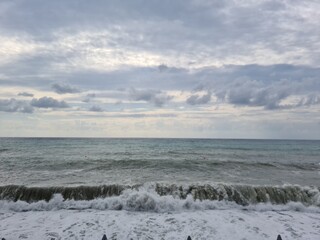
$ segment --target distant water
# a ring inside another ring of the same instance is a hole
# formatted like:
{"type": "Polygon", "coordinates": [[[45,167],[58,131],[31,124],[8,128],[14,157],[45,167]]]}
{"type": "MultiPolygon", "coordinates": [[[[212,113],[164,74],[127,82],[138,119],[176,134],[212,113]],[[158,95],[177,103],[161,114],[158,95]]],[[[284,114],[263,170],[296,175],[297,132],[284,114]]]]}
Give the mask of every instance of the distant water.
{"type": "Polygon", "coordinates": [[[181,239],[185,239],[185,232],[193,228],[190,234],[198,239],[214,239],[212,234],[232,237],[236,235],[227,229],[236,227],[238,231],[249,239],[275,239],[273,230],[277,227],[289,239],[298,239],[308,232],[309,240],[320,234],[319,216],[320,210],[320,141],[270,140],[173,139],[83,139],[61,138],[0,138],[0,231],[7,237],[42,239],[49,237],[72,239],[82,236],[92,239],[100,236],[102,232],[110,231],[114,239],[159,239],[160,235],[167,239],[177,239],[178,231],[181,239]],[[121,223],[115,224],[121,218],[123,222],[130,218],[131,230],[121,223]],[[40,224],[34,214],[45,221],[40,224]],[[97,221],[97,216],[101,216],[104,222],[97,221]],[[42,229],[40,235],[33,229],[42,229]],[[59,225],[59,230],[49,227],[59,225]],[[60,219],[57,223],[52,216],[60,219]],[[132,222],[136,217],[139,222],[132,222]],[[259,221],[263,226],[260,230],[259,221]],[[277,225],[272,225],[275,220],[277,225]],[[263,224],[269,221],[269,225],[263,224]]]}
{"type": "Polygon", "coordinates": [[[177,139],[92,139],[48,138],[0,138],[0,185],[53,186],[63,186],[125,184],[132,185],[154,182],[159,183],[191,184],[198,183],[229,183],[263,185],[280,185],[285,184],[320,185],[320,141],[253,140],[177,139]]]}

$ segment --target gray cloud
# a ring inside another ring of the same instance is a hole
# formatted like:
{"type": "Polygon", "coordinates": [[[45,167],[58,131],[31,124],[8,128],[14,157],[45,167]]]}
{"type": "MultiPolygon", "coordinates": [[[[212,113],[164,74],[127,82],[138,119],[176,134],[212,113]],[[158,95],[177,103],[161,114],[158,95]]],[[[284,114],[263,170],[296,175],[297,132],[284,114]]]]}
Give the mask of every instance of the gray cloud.
{"type": "MultiPolygon", "coordinates": [[[[198,71],[191,77],[194,79],[199,79],[195,85],[194,91],[209,91],[216,97],[218,102],[224,102],[232,104],[236,106],[255,106],[262,107],[269,110],[291,108],[317,104],[315,96],[319,96],[320,88],[320,83],[319,79],[320,73],[320,69],[303,66],[298,66],[286,64],[266,65],[268,66],[254,65],[235,66],[235,65],[224,66],[220,68],[206,68],[198,71]],[[285,102],[290,98],[296,98],[292,103],[285,102]],[[300,103],[306,103],[304,105],[300,103]]],[[[196,94],[188,98],[187,103],[191,104],[199,101],[206,100],[206,98],[202,99],[196,94]]]]}
{"type": "Polygon", "coordinates": [[[192,95],[188,98],[186,102],[188,103],[186,104],[193,105],[197,105],[206,104],[210,102],[211,98],[211,92],[208,91],[206,94],[201,96],[197,94],[193,95],[192,95]]]}
{"type": "Polygon", "coordinates": [[[261,82],[256,80],[251,80],[244,79],[240,80],[236,80],[221,89],[214,89],[219,93],[215,95],[219,100],[228,102],[237,106],[261,106],[268,110],[290,108],[313,105],[318,104],[319,98],[319,84],[317,79],[303,79],[299,81],[281,80],[270,83],[261,82]],[[286,103],[284,101],[290,97],[295,97],[299,102],[286,103]]]}
{"type": "Polygon", "coordinates": [[[95,106],[90,107],[89,110],[89,111],[96,112],[103,112],[103,109],[99,106],[93,105],[95,106]]]}
{"type": "Polygon", "coordinates": [[[135,101],[143,101],[153,103],[155,106],[160,107],[172,99],[172,96],[168,96],[168,95],[160,91],[150,90],[139,90],[132,88],[129,91],[129,99],[135,101]]]}
{"type": "Polygon", "coordinates": [[[320,95],[318,95],[312,94],[314,95],[309,95],[305,97],[301,98],[301,99],[297,105],[298,107],[303,106],[309,106],[313,105],[320,104],[320,95]]]}
{"type": "Polygon", "coordinates": [[[91,99],[96,97],[96,94],[94,93],[89,93],[91,94],[87,94],[86,97],[81,101],[87,103],[91,101],[91,99]]]}
{"type": "Polygon", "coordinates": [[[56,83],[52,84],[52,87],[55,92],[59,94],[73,93],[77,93],[81,91],[80,90],[76,88],[66,84],[61,84],[56,83]]]}
{"type": "Polygon", "coordinates": [[[32,97],[34,96],[34,94],[26,92],[21,92],[17,94],[19,95],[18,96],[32,97]]]}
{"type": "MultiPolygon", "coordinates": [[[[160,73],[158,69],[150,68],[131,68],[126,71],[110,71],[105,73],[97,72],[77,72],[66,76],[71,83],[75,84],[85,91],[102,90],[108,90],[107,92],[99,94],[99,97],[105,97],[114,99],[117,101],[122,101],[127,99],[135,101],[144,101],[159,106],[170,102],[171,97],[164,93],[167,90],[182,91],[208,91],[212,94],[199,95],[198,93],[190,96],[186,103],[191,105],[204,104],[212,101],[213,96],[220,102],[226,102],[238,106],[259,106],[269,110],[274,109],[282,109],[285,105],[284,100],[293,96],[297,96],[297,102],[307,101],[308,96],[319,95],[320,89],[320,68],[305,66],[300,66],[285,64],[266,65],[264,66],[255,64],[253,65],[228,65],[220,67],[211,67],[196,69],[189,71],[186,69],[179,71],[169,71],[170,67],[165,71],[160,73]],[[118,89],[126,89],[130,85],[135,87],[134,89],[122,91],[118,89]],[[160,90],[147,90],[156,88],[160,90]]],[[[89,93],[82,101],[85,102],[90,102],[94,95],[89,93]]],[[[45,89],[48,83],[39,80],[39,85],[40,89],[45,89]]],[[[290,106],[291,108],[296,107],[308,106],[295,103],[290,106]]],[[[311,105],[314,105],[314,101],[309,101],[311,105]]],[[[26,81],[28,84],[31,80],[26,81]]]]}
{"type": "Polygon", "coordinates": [[[87,97],[93,98],[97,96],[96,95],[95,93],[89,93],[91,94],[87,94],[87,97]]]}
{"type": "Polygon", "coordinates": [[[13,98],[9,99],[4,99],[6,100],[0,99],[0,111],[7,112],[16,112],[27,113],[31,113],[33,112],[33,108],[28,102],[24,101],[20,101],[13,98]]]}
{"type": "Polygon", "coordinates": [[[31,100],[30,105],[31,103],[31,106],[39,108],[65,108],[69,107],[67,103],[64,101],[59,101],[53,98],[49,97],[41,97],[43,98],[35,99],[35,98],[31,100]]]}
{"type": "Polygon", "coordinates": [[[114,114],[107,117],[116,118],[176,118],[177,116],[178,115],[170,113],[158,114],[145,114],[141,113],[137,114],[133,113],[128,113],[130,114],[114,114]]]}
{"type": "Polygon", "coordinates": [[[163,64],[162,64],[158,66],[159,71],[162,72],[163,72],[169,69],[167,65],[163,64]]]}

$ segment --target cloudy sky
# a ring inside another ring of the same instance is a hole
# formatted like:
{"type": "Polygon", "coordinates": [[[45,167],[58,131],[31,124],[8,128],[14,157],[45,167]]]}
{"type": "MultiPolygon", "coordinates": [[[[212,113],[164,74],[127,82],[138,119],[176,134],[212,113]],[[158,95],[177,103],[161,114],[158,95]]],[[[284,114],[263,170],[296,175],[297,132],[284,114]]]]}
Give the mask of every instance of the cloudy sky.
{"type": "Polygon", "coordinates": [[[108,0],[54,0],[0,0],[0,136],[103,137],[171,137],[320,139],[320,0],[163,0],[134,0],[130,1],[108,0]]]}

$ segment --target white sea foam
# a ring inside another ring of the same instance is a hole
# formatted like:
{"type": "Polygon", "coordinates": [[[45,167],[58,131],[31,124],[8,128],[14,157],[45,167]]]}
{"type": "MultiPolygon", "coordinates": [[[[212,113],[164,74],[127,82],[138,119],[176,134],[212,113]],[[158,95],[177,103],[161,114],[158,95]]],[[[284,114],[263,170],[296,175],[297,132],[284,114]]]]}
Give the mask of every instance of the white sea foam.
{"type": "Polygon", "coordinates": [[[292,239],[317,240],[320,235],[320,218],[319,213],[286,211],[245,211],[240,209],[210,210],[192,210],[180,212],[168,212],[164,213],[128,211],[123,211],[86,209],[84,210],[33,211],[25,212],[5,212],[0,215],[0,237],[4,237],[8,240],[13,239],[52,240],[65,239],[71,240],[80,239],[88,239],[90,240],[101,239],[103,234],[107,235],[108,239],[116,239],[120,240],[135,239],[146,239],[185,240],[189,234],[193,239],[220,240],[232,239],[259,240],[267,239],[276,240],[277,235],[280,233],[283,239],[292,239]]]}

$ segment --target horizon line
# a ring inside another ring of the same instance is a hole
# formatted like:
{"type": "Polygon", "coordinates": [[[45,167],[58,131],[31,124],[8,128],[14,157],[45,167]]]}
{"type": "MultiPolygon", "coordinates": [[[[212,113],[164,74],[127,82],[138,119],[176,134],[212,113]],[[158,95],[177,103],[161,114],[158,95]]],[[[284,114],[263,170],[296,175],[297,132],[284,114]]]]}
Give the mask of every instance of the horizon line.
{"type": "Polygon", "coordinates": [[[53,137],[51,136],[21,136],[16,136],[18,137],[12,136],[0,136],[0,139],[6,138],[10,138],[31,139],[129,139],[127,140],[134,139],[163,139],[184,140],[182,139],[189,140],[187,139],[194,140],[268,140],[289,141],[320,141],[320,139],[315,139],[289,138],[225,138],[203,137],[205,138],[197,137],[78,137],[58,136],[53,137]]]}

